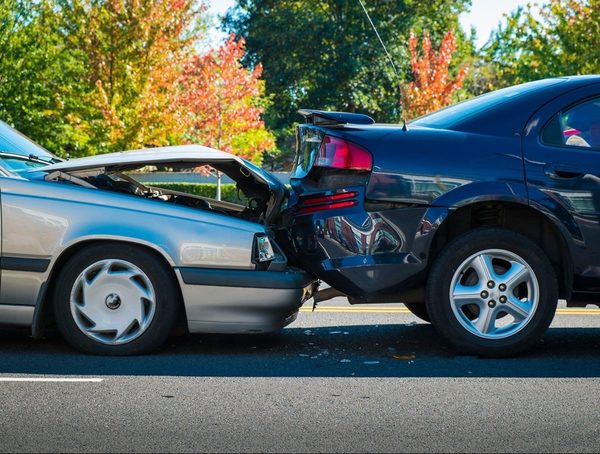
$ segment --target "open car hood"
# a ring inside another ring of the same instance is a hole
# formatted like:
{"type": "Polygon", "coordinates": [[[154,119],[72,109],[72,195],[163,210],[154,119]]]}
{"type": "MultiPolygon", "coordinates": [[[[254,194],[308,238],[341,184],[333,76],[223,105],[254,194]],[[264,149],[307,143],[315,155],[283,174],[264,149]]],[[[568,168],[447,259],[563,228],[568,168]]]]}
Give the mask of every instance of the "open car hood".
{"type": "Polygon", "coordinates": [[[93,171],[114,172],[120,172],[134,169],[149,165],[170,164],[175,165],[179,163],[186,164],[210,165],[217,167],[221,164],[234,162],[254,176],[259,181],[267,184],[271,190],[280,191],[285,187],[277,178],[250,162],[229,153],[198,145],[183,145],[181,146],[161,147],[105,154],[69,160],[34,169],[33,171],[53,172],[58,171],[73,175],[89,173],[93,171]]]}

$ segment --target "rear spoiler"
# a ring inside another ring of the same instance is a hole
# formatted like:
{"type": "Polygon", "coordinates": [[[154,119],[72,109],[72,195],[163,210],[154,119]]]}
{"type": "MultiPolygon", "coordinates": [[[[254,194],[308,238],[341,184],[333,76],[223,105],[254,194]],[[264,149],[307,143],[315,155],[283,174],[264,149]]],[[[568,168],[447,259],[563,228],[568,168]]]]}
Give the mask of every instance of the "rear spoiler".
{"type": "Polygon", "coordinates": [[[328,126],[343,125],[347,124],[368,125],[374,124],[375,120],[367,115],[354,113],[325,111],[306,109],[301,109],[297,112],[304,117],[307,123],[317,125],[328,126]]]}

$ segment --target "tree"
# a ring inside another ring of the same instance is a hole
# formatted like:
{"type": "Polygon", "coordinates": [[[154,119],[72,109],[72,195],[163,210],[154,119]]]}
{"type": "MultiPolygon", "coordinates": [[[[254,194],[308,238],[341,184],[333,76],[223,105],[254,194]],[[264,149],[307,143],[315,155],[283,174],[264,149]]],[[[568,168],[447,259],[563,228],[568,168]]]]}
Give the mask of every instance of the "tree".
{"type": "Polygon", "coordinates": [[[263,67],[259,64],[251,70],[245,68],[239,63],[245,52],[245,43],[243,39],[236,40],[233,34],[219,49],[201,56],[193,55],[184,67],[180,95],[181,108],[189,114],[187,136],[191,141],[226,151],[260,163],[262,152],[274,149],[273,135],[267,131],[261,117],[266,104],[264,96],[264,82],[260,80],[263,67]]]}
{"type": "Polygon", "coordinates": [[[71,121],[79,125],[92,137],[93,149],[87,152],[102,152],[171,144],[184,134],[186,123],[175,101],[177,95],[184,62],[193,54],[195,42],[199,37],[198,21],[205,6],[189,0],[57,0],[67,33],[65,39],[71,46],[81,49],[86,58],[88,91],[82,95],[100,114],[92,118],[71,117],[71,121]]]}
{"type": "Polygon", "coordinates": [[[494,69],[493,75],[499,82],[497,88],[547,77],[582,74],[600,73],[600,5],[600,0],[552,0],[540,6],[529,5],[518,9],[508,17],[506,25],[497,30],[484,50],[486,62],[494,69]]]}
{"type": "Polygon", "coordinates": [[[204,7],[201,1],[191,0],[7,0],[0,4],[0,117],[61,156],[80,156],[140,147],[173,144],[182,140],[186,124],[174,101],[177,97],[183,64],[195,50],[195,46],[202,33],[204,7]]]}
{"type": "MultiPolygon", "coordinates": [[[[264,96],[264,82],[260,80],[262,67],[259,63],[252,71],[245,68],[239,63],[245,52],[245,43],[243,39],[236,40],[233,34],[217,51],[209,52],[202,56],[194,55],[185,66],[181,85],[180,104],[188,114],[189,123],[186,136],[192,141],[238,155],[260,164],[263,152],[274,149],[274,139],[271,133],[267,131],[261,117],[266,104],[264,96]]],[[[217,171],[217,199],[220,199],[220,173],[217,171]]]]}
{"type": "MultiPolygon", "coordinates": [[[[229,12],[224,22],[224,28],[246,39],[248,52],[243,62],[250,68],[259,61],[263,63],[267,94],[273,101],[265,114],[266,124],[278,134],[278,142],[281,147],[289,135],[289,129],[299,118],[296,112],[299,108],[312,108],[367,112],[381,121],[398,121],[400,116],[398,97],[399,82],[357,0],[240,0],[237,7],[229,12]]],[[[459,29],[458,17],[470,4],[470,0],[433,0],[429,1],[397,0],[373,0],[364,2],[404,79],[409,71],[406,44],[409,30],[430,30],[433,43],[438,45],[447,29],[459,29]]],[[[460,55],[470,55],[472,47],[460,31],[457,35],[457,61],[461,60],[460,55]]]]}
{"type": "Polygon", "coordinates": [[[241,66],[240,59],[245,52],[243,40],[230,39],[219,51],[199,56],[198,51],[205,20],[203,3],[195,0],[40,0],[33,2],[22,0],[5,0],[0,6],[0,116],[54,152],[63,156],[78,156],[143,147],[176,144],[192,141],[228,150],[259,162],[261,153],[274,148],[272,135],[266,130],[260,118],[266,104],[260,64],[250,71],[241,66]]]}
{"type": "Polygon", "coordinates": [[[407,120],[435,111],[451,103],[453,94],[460,88],[467,71],[467,66],[462,66],[458,71],[456,76],[452,78],[449,71],[451,61],[456,48],[454,33],[450,31],[444,35],[437,54],[432,46],[431,40],[428,31],[423,35],[422,42],[421,57],[417,49],[417,36],[411,32],[409,40],[410,62],[412,74],[414,80],[402,87],[402,105],[407,120]]]}
{"type": "Polygon", "coordinates": [[[12,125],[50,150],[62,155],[83,153],[89,137],[68,120],[71,115],[93,115],[93,111],[79,94],[84,93],[86,68],[85,57],[78,49],[68,46],[61,32],[61,19],[56,10],[55,2],[47,0],[33,2],[25,0],[6,0],[0,3],[0,119],[12,125]]]}

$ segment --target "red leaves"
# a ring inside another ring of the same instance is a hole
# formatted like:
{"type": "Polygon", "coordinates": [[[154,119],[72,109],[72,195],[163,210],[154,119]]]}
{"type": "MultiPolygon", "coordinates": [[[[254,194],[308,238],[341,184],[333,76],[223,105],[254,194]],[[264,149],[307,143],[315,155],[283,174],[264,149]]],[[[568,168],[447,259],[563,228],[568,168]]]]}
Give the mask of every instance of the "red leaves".
{"type": "Polygon", "coordinates": [[[259,79],[263,69],[260,64],[251,70],[243,67],[240,62],[245,52],[245,43],[243,39],[236,40],[233,34],[219,49],[201,56],[193,55],[184,66],[179,101],[187,113],[188,121],[188,138],[194,142],[240,155],[251,160],[257,160],[261,153],[274,147],[273,136],[266,130],[260,117],[264,110],[264,83],[259,79]]]}
{"type": "Polygon", "coordinates": [[[437,54],[432,46],[428,32],[423,35],[420,56],[417,47],[417,37],[411,32],[409,40],[410,64],[414,81],[402,86],[402,97],[404,114],[409,119],[434,111],[451,103],[453,93],[460,88],[467,71],[467,66],[462,66],[453,80],[450,76],[449,68],[456,46],[454,32],[450,31],[444,36],[437,54]]]}

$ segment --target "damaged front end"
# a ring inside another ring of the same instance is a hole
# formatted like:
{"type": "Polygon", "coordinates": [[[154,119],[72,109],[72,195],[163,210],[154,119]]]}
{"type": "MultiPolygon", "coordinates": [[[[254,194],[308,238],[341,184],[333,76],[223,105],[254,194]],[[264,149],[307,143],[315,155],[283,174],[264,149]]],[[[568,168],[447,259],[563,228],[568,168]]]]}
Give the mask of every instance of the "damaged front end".
{"type": "Polygon", "coordinates": [[[46,172],[44,179],[48,181],[64,181],[90,188],[129,194],[166,203],[171,203],[222,214],[269,226],[275,223],[287,198],[287,191],[284,185],[271,175],[249,162],[230,154],[195,145],[177,147],[169,147],[110,154],[71,160],[50,165],[40,169],[46,172]],[[222,201],[192,193],[163,188],[140,181],[140,170],[199,172],[196,169],[209,167],[227,176],[234,181],[238,192],[237,202],[222,201]]]}

